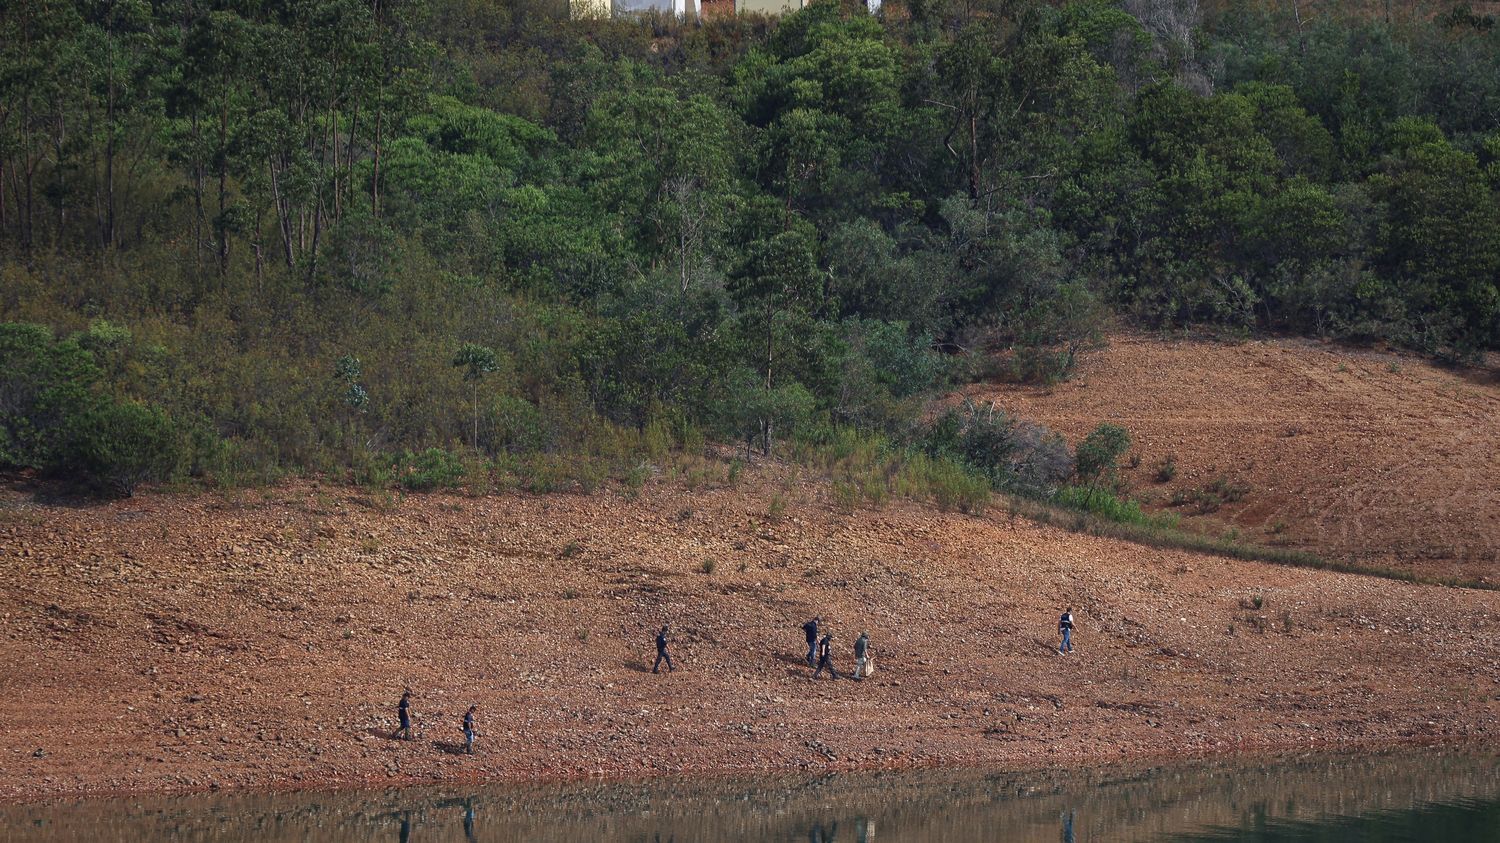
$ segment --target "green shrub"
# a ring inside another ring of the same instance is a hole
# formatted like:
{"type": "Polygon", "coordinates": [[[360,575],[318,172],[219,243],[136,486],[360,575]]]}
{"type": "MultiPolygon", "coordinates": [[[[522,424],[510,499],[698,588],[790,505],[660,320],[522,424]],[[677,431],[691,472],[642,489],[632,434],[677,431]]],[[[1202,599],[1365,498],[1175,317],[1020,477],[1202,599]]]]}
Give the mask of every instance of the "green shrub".
{"type": "Polygon", "coordinates": [[[421,491],[459,486],[466,474],[466,467],[463,460],[456,454],[441,448],[430,448],[416,454],[404,452],[394,459],[392,466],[399,484],[406,489],[421,491]]]}
{"type": "Polygon", "coordinates": [[[831,492],[834,505],[837,509],[850,514],[858,507],[860,499],[860,489],[854,483],[844,480],[834,480],[831,486],[831,492]]]}
{"type": "Polygon", "coordinates": [[[946,511],[953,510],[973,514],[981,514],[990,500],[990,485],[984,477],[969,473],[960,465],[951,461],[940,461],[933,464],[928,477],[929,488],[934,501],[940,509],[946,511]]]}
{"type": "MultiPolygon", "coordinates": [[[[60,340],[44,326],[10,323],[0,325],[0,464],[35,469],[51,475],[72,475],[107,493],[130,495],[142,482],[167,480],[187,457],[186,438],[164,410],[141,402],[114,399],[100,390],[101,372],[86,344],[101,354],[115,355],[130,333],[98,320],[89,333],[60,340]]],[[[215,437],[202,437],[206,447],[215,437]]]]}
{"type": "Polygon", "coordinates": [[[1076,447],[1076,471],[1080,480],[1091,485],[1109,485],[1115,482],[1118,472],[1118,458],[1128,450],[1130,443],[1129,434],[1123,427],[1104,422],[1090,432],[1076,447]]]}
{"type": "Polygon", "coordinates": [[[768,518],[773,521],[779,521],[785,514],[787,507],[787,502],[784,496],[779,493],[775,493],[772,497],[768,505],[768,518]]]}
{"type": "Polygon", "coordinates": [[[387,488],[395,482],[396,472],[393,461],[388,458],[383,459],[376,455],[361,452],[353,455],[352,476],[355,483],[367,487],[379,489],[387,488]]]}
{"type": "Polygon", "coordinates": [[[484,411],[486,417],[482,420],[479,439],[480,445],[488,453],[528,453],[556,449],[561,437],[556,424],[538,406],[523,398],[509,395],[498,395],[484,411]]]}
{"type": "Polygon", "coordinates": [[[94,391],[101,374],[91,354],[72,339],[58,340],[49,329],[38,324],[0,323],[0,465],[51,471],[76,462],[75,443],[88,416],[102,401],[94,391]]]}
{"type": "Polygon", "coordinates": [[[1162,529],[1176,529],[1178,522],[1175,516],[1165,515],[1152,516],[1143,511],[1137,501],[1103,490],[1074,486],[1059,490],[1052,498],[1052,502],[1061,506],[1095,515],[1110,521],[1162,529]]]}
{"type": "Polygon", "coordinates": [[[112,492],[130,496],[140,483],[164,480],[171,476],[183,454],[180,435],[177,428],[162,410],[134,402],[104,402],[89,414],[80,432],[77,458],[91,480],[112,492]]]}
{"type": "Polygon", "coordinates": [[[565,459],[557,455],[547,454],[535,454],[518,461],[516,468],[519,484],[528,491],[537,494],[547,494],[565,489],[569,482],[569,474],[565,459]]]}
{"type": "Polygon", "coordinates": [[[609,476],[609,466],[603,459],[586,455],[572,459],[568,465],[568,474],[584,494],[591,494],[602,486],[609,476]]]}
{"type": "Polygon", "coordinates": [[[1062,438],[1044,426],[1013,418],[992,405],[981,407],[966,400],[961,408],[949,410],[926,427],[917,438],[917,446],[934,458],[959,460],[972,470],[985,476],[995,489],[1011,489],[1030,494],[1049,492],[1072,476],[1074,469],[1073,456],[1062,438]]]}
{"type": "Polygon", "coordinates": [[[637,496],[652,473],[652,467],[647,463],[643,461],[632,466],[624,473],[622,480],[627,492],[627,497],[633,498],[637,496]]]}

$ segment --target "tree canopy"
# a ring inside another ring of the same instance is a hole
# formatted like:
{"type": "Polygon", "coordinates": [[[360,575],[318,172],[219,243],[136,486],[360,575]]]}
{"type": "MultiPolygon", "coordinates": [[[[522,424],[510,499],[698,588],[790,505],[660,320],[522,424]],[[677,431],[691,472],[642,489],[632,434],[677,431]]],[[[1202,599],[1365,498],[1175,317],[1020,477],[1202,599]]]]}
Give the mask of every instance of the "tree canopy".
{"type": "Polygon", "coordinates": [[[878,18],[848,4],[820,1],[784,18],[569,20],[530,0],[11,1],[0,13],[0,321],[15,323],[0,353],[24,371],[0,411],[0,464],[37,466],[88,444],[48,420],[88,418],[123,442],[177,437],[186,471],[326,469],[461,443],[490,457],[577,449],[605,424],[638,430],[666,421],[772,451],[777,440],[843,424],[898,433],[913,426],[920,397],[954,371],[953,352],[998,356],[1008,377],[1057,379],[1109,323],[1296,333],[1400,344],[1459,361],[1500,346],[1500,31],[1483,15],[1301,17],[1270,3],[994,0],[888,2],[878,18]],[[93,334],[101,323],[125,329],[109,344],[93,334]]]}

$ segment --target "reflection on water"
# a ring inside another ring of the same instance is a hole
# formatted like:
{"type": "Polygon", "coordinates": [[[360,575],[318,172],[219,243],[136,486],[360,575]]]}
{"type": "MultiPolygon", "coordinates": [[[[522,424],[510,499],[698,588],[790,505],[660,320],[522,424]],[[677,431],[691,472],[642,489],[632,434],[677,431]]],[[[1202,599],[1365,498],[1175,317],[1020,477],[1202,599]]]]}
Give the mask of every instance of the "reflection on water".
{"type": "Polygon", "coordinates": [[[1358,816],[1325,817],[1319,820],[1277,819],[1240,828],[1217,828],[1200,833],[1175,835],[1173,841],[1234,841],[1238,843],[1313,843],[1317,841],[1362,841],[1366,843],[1404,843],[1408,841],[1492,841],[1500,839],[1500,800],[1457,799],[1451,802],[1436,803],[1399,810],[1381,810],[1358,816]]]}
{"type": "Polygon", "coordinates": [[[745,780],[672,780],[466,789],[430,789],[275,795],[230,795],[102,800],[0,807],[0,841],[161,840],[175,843],[273,841],[615,841],[635,843],[685,843],[689,841],[774,841],[824,843],[1015,841],[1329,841],[1500,840],[1500,758],[1492,754],[1433,749],[1354,756],[1306,756],[1259,762],[1219,761],[1167,766],[1016,772],[935,771],[745,780]]]}

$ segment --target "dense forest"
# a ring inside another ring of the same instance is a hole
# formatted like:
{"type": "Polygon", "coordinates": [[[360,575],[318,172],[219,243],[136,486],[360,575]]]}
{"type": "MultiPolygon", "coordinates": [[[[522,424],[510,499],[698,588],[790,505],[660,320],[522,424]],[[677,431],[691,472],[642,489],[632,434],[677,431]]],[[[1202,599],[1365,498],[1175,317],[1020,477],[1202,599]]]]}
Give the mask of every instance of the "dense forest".
{"type": "MultiPolygon", "coordinates": [[[[959,375],[1056,380],[1111,322],[1160,329],[1293,333],[1392,343],[1462,362],[1500,344],[1500,27],[1464,6],[1423,14],[1339,16],[1337,4],[1163,0],[908,0],[872,17],[859,5],[824,0],[783,18],[568,20],[533,0],[8,0],[0,21],[0,466],[91,476],[119,489],[174,476],[230,482],[294,471],[337,472],[376,483],[413,475],[433,484],[474,470],[533,478],[567,462],[570,481],[596,482],[589,456],[635,478],[637,453],[712,440],[753,444],[758,451],[860,431],[961,454],[985,435],[973,418],[917,428],[923,396],[959,375]]],[[[1012,440],[1046,433],[1006,428],[1012,440]]]]}

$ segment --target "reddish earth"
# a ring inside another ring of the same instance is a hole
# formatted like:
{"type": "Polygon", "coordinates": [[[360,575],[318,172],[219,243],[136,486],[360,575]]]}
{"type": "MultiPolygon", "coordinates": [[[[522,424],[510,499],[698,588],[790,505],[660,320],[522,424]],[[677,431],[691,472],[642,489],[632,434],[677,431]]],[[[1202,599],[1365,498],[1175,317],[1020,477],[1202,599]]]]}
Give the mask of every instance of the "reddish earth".
{"type": "MultiPolygon", "coordinates": [[[[689,492],[660,481],[632,501],[610,491],[587,497],[423,495],[390,502],[355,489],[307,483],[225,497],[154,494],[92,507],[41,505],[17,491],[0,492],[4,701],[0,717],[0,801],[107,792],[503,780],[761,769],[815,770],[990,763],[1025,767],[1236,750],[1500,737],[1500,592],[1452,589],[1157,550],[1008,519],[1000,507],[980,518],[903,503],[844,515],[827,500],[826,488],[770,466],[729,485],[689,492]],[[843,669],[857,632],[868,629],[880,671],[867,682],[809,680],[798,625],[816,611],[833,626],[843,669]],[[404,685],[414,688],[419,740],[390,741],[396,698],[404,685]],[[678,671],[649,674],[653,627],[673,623],[678,671]],[[460,714],[472,701],[480,704],[480,754],[455,755],[460,714]],[[1055,653],[1055,616],[1070,603],[1079,617],[1078,652],[1055,653]],[[786,515],[769,516],[779,494],[786,515]]],[[[1351,358],[1355,372],[1321,379],[1378,378],[1369,365],[1351,358]]],[[[1387,377],[1420,384],[1438,376],[1422,371],[1387,377]]]]}
{"type": "Polygon", "coordinates": [[[966,396],[1052,427],[1074,442],[1102,421],[1120,424],[1131,433],[1139,466],[1125,472],[1133,493],[1160,509],[1181,512],[1186,523],[1216,534],[1234,528],[1250,541],[1301,547],[1330,558],[1424,575],[1500,584],[1500,378],[1493,369],[1445,370],[1411,356],[1297,340],[1227,343],[1119,336],[1104,350],[1084,356],[1077,377],[1052,388],[984,384],[963,390],[966,396]],[[1185,496],[1221,480],[1244,496],[1208,514],[1197,502],[1172,506],[1173,495],[1185,496]],[[1159,465],[1174,456],[1178,470],[1171,480],[1158,479],[1159,465]]]}

